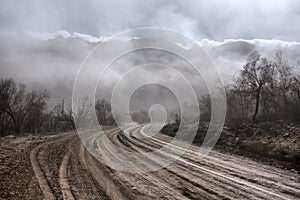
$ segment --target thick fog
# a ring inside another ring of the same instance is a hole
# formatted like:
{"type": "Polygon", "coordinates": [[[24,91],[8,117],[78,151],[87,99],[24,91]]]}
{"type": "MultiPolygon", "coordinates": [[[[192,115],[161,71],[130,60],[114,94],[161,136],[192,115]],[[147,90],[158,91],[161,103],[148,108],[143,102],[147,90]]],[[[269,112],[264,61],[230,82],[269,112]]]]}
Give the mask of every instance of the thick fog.
{"type": "MultiPolygon", "coordinates": [[[[204,48],[220,70],[225,83],[230,83],[233,75],[237,73],[245,62],[247,56],[252,50],[257,50],[269,58],[274,57],[276,52],[281,52],[289,59],[291,64],[296,65],[300,60],[300,8],[297,1],[254,1],[250,0],[242,1],[222,1],[218,0],[206,1],[178,1],[154,0],[141,2],[137,0],[123,1],[99,1],[69,0],[65,1],[53,0],[49,1],[43,0],[39,1],[29,0],[2,0],[0,6],[0,78],[12,78],[27,85],[31,89],[47,89],[53,99],[70,99],[76,73],[84,59],[92,49],[102,42],[114,35],[129,29],[152,26],[172,29],[180,32],[197,41],[198,45],[204,48]]],[[[191,75],[190,81],[201,90],[205,90],[203,83],[191,75]]],[[[116,70],[107,80],[107,87],[111,87],[110,81],[117,79],[120,72],[116,70]]],[[[121,63],[125,68],[128,63],[140,62],[129,57],[121,63]]],[[[145,52],[138,56],[143,59],[156,55],[145,52]]],[[[183,65],[178,61],[173,59],[170,63],[183,65]]],[[[168,62],[169,55],[163,54],[164,59],[168,62]]],[[[188,67],[182,67],[188,71],[188,67]]]]}
{"type": "MultiPolygon", "coordinates": [[[[5,78],[10,77],[15,79],[16,81],[24,83],[30,88],[40,89],[45,88],[51,93],[52,98],[71,98],[73,84],[77,71],[84,59],[95,46],[100,43],[95,37],[92,41],[98,42],[91,42],[91,37],[87,39],[80,37],[63,37],[57,33],[55,38],[41,40],[24,33],[25,34],[5,35],[1,35],[0,53],[0,74],[1,78],[5,78]]],[[[250,52],[256,49],[271,58],[274,57],[276,52],[283,52],[286,57],[290,60],[291,64],[296,64],[300,59],[300,44],[295,42],[260,40],[227,40],[224,42],[217,42],[209,40],[202,40],[197,43],[205,49],[217,66],[221,73],[225,83],[230,83],[232,76],[241,68],[250,52]]],[[[150,54],[143,53],[137,56],[128,57],[125,63],[132,62],[140,63],[133,59],[133,57],[143,59],[147,59],[151,60],[150,54]]],[[[169,55],[165,54],[163,60],[168,61],[169,55]]],[[[116,77],[110,77],[113,79],[118,77],[116,72],[116,77]]],[[[124,63],[122,67],[127,67],[124,63]]],[[[176,61],[170,60],[171,63],[176,61]]]]}

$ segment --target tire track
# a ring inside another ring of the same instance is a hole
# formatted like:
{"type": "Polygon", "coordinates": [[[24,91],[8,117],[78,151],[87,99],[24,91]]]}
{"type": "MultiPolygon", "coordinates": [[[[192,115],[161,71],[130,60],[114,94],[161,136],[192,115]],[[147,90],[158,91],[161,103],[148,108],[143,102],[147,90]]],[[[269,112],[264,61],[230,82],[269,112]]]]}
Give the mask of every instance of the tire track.
{"type": "MultiPolygon", "coordinates": [[[[223,154],[217,152],[210,156],[204,161],[197,160],[197,155],[195,150],[190,150],[181,158],[174,157],[178,160],[171,167],[169,166],[155,174],[155,173],[145,175],[139,174],[145,180],[155,183],[160,180],[172,187],[182,191],[188,198],[196,198],[195,192],[195,188],[200,189],[213,195],[220,196],[217,198],[230,199],[233,197],[240,198],[260,198],[267,199],[274,198],[285,199],[296,198],[299,194],[299,184],[297,187],[297,180],[290,177],[276,169],[273,175],[270,167],[263,166],[261,171],[255,172],[261,164],[255,167],[255,162],[247,160],[246,165],[249,161],[249,167],[243,166],[239,161],[230,163],[236,157],[225,155],[225,159],[221,159],[223,154]],[[182,187],[189,186],[184,190],[174,183],[183,182],[182,187]],[[282,183],[276,183],[276,180],[286,180],[282,183]],[[208,188],[214,186],[214,191],[208,188]],[[168,173],[162,172],[164,169],[168,173]],[[255,175],[259,177],[250,177],[255,175]],[[170,178],[173,173],[174,177],[170,178]]],[[[132,151],[143,153],[157,149],[166,144],[166,142],[152,138],[138,138],[134,136],[140,128],[135,129],[130,128],[128,134],[122,133],[121,134],[113,133],[109,137],[115,145],[122,146],[122,148],[132,151]]],[[[118,158],[123,155],[116,155],[104,141],[99,140],[100,144],[107,152],[109,156],[118,158]]],[[[145,158],[155,162],[159,162],[160,157],[154,158],[145,158]]],[[[172,157],[174,156],[169,152],[162,156],[172,157]]],[[[174,150],[178,147],[173,146],[174,150]]],[[[125,177],[123,172],[123,177],[125,177]]]]}
{"type": "MultiPolygon", "coordinates": [[[[226,174],[238,177],[240,179],[248,181],[252,184],[257,183],[261,185],[266,186],[265,188],[271,188],[275,186],[278,188],[285,188],[285,193],[289,193],[292,195],[300,194],[300,186],[297,182],[294,175],[282,173],[279,177],[276,173],[274,176],[273,171],[277,170],[271,167],[268,167],[275,170],[264,170],[267,172],[262,173],[259,167],[254,168],[253,163],[246,162],[246,168],[245,163],[241,163],[244,165],[233,165],[236,163],[241,164],[236,157],[229,159],[229,162],[226,162],[219,158],[208,155],[205,160],[198,160],[197,152],[199,151],[199,148],[195,150],[186,150],[187,154],[182,156],[186,159],[198,165],[204,165],[208,167],[216,167],[226,174]],[[284,183],[280,183],[279,181],[280,180],[284,183]]],[[[167,143],[161,140],[158,140],[154,138],[149,138],[153,143],[159,146],[167,145],[167,143]]],[[[170,145],[174,148],[181,148],[174,145],[170,145]]],[[[220,156],[220,153],[217,154],[220,156]]]]}
{"type": "MultiPolygon", "coordinates": [[[[154,176],[158,177],[161,179],[165,179],[165,182],[169,184],[173,188],[177,188],[178,191],[183,191],[184,195],[190,198],[194,196],[193,192],[188,193],[187,190],[194,191],[196,187],[198,191],[196,200],[201,196],[201,198],[207,198],[209,194],[211,200],[214,196],[223,199],[230,199],[228,198],[235,195],[239,192],[228,188],[221,187],[221,189],[216,188],[217,184],[216,183],[216,179],[212,179],[206,176],[208,175],[202,173],[202,177],[198,176],[197,180],[191,180],[191,175],[190,177],[191,172],[188,174],[185,172],[189,171],[187,166],[184,166],[180,163],[173,163],[173,165],[169,165],[156,172],[154,172],[154,176]],[[220,194],[212,190],[212,185],[215,190],[223,191],[220,194]],[[182,190],[181,186],[186,186],[189,185],[192,187],[185,187],[185,190],[182,190]],[[177,184],[177,182],[184,182],[184,184],[177,184]],[[171,179],[170,175],[175,175],[171,179]],[[176,181],[177,178],[180,181],[176,181]],[[200,179],[202,181],[199,183],[200,179]]],[[[132,144],[132,148],[136,150],[136,152],[143,153],[145,149],[150,147],[143,146],[132,141],[131,139],[127,138],[132,144]]],[[[158,163],[161,158],[152,156],[149,160],[153,160],[158,163]]],[[[241,195],[237,196],[241,198],[241,195]]],[[[135,132],[131,132],[132,134],[135,132]]],[[[220,187],[220,185],[217,186],[220,187]]],[[[149,161],[144,161],[147,162],[149,161]]]]}
{"type": "Polygon", "coordinates": [[[65,199],[72,196],[69,196],[69,193],[65,198],[65,190],[68,186],[67,177],[67,162],[69,158],[68,153],[64,147],[68,145],[75,136],[74,133],[67,133],[59,135],[50,138],[40,145],[35,148],[31,153],[31,161],[35,176],[44,195],[44,199],[65,199]]]}
{"type": "Polygon", "coordinates": [[[199,147],[193,146],[177,159],[175,152],[182,147],[168,144],[169,138],[158,134],[153,137],[145,137],[148,131],[152,131],[150,126],[132,126],[122,132],[117,128],[106,130],[105,135],[89,132],[83,143],[77,135],[69,133],[48,139],[34,148],[30,153],[30,159],[34,174],[43,193],[45,199],[139,199],[143,200],[158,199],[263,199],[297,199],[300,195],[299,176],[290,172],[265,165],[246,159],[213,151],[203,160],[198,159],[199,147]],[[122,151],[115,152],[110,144],[115,145],[123,150],[146,155],[136,163],[126,163],[130,167],[148,167],[149,162],[159,165],[164,164],[164,159],[173,158],[175,162],[157,171],[145,173],[131,173],[114,170],[104,162],[103,156],[107,156],[113,160],[119,160],[125,156],[122,151]],[[171,147],[168,151],[157,154],[144,154],[163,147],[167,144],[171,147]]]}
{"type": "Polygon", "coordinates": [[[86,160],[82,161],[81,154],[80,152],[84,152],[84,148],[79,137],[76,136],[73,141],[73,142],[69,144],[69,149],[70,155],[69,160],[67,164],[68,180],[69,187],[74,199],[99,199],[104,200],[109,199],[104,189],[99,184],[88,169],[86,163],[85,165],[85,161],[86,160]]]}
{"type": "MultiPolygon", "coordinates": [[[[276,198],[287,199],[291,198],[292,197],[288,197],[280,191],[278,189],[277,193],[269,190],[268,184],[262,183],[264,184],[257,184],[257,181],[251,181],[247,180],[247,177],[243,177],[233,176],[229,174],[221,172],[221,173],[214,170],[210,170],[214,168],[212,168],[202,167],[203,163],[195,162],[196,159],[191,156],[191,154],[189,154],[184,158],[186,159],[180,158],[177,159],[177,160],[189,166],[191,166],[195,169],[195,168],[202,171],[206,171],[208,174],[212,174],[216,176],[220,182],[223,178],[224,183],[225,183],[233,185],[234,181],[238,185],[242,184],[244,186],[249,188],[249,187],[253,189],[253,191],[259,191],[261,192],[256,194],[261,195],[263,194],[262,193],[276,197],[276,198]],[[265,184],[266,185],[268,186],[266,188],[265,184]],[[279,191],[281,194],[278,193],[279,191]],[[230,182],[227,181],[229,180],[230,182]]],[[[293,196],[300,193],[298,192],[296,188],[289,188],[295,190],[293,194],[293,196]]],[[[287,186],[283,186],[285,187],[281,187],[286,189],[287,186]]],[[[172,154],[167,155],[172,157],[172,154]]],[[[243,170],[239,170],[240,173],[243,170]]],[[[175,147],[173,145],[173,148],[177,148],[175,147]]],[[[195,155],[195,152],[191,152],[194,153],[195,155]]],[[[267,195],[262,195],[264,196],[266,196],[267,195]]]]}
{"type": "MultiPolygon", "coordinates": [[[[119,181],[127,184],[127,188],[133,188],[138,191],[135,198],[133,199],[138,199],[142,197],[143,195],[142,199],[164,198],[165,199],[186,199],[186,197],[182,195],[179,191],[174,190],[169,184],[165,183],[163,183],[160,179],[155,176],[153,176],[150,174],[146,174],[123,172],[118,172],[117,175],[119,179],[119,181]]],[[[99,145],[106,149],[105,153],[107,153],[106,157],[107,156],[108,156],[112,158],[119,159],[123,156],[122,153],[116,155],[110,148],[106,141],[102,139],[103,140],[98,140],[97,145],[99,145]]],[[[134,167],[133,165],[130,166],[134,167]]],[[[117,137],[112,137],[115,138],[117,137]]]]}
{"type": "Polygon", "coordinates": [[[73,200],[75,199],[71,191],[68,179],[68,165],[71,154],[70,149],[70,147],[69,146],[69,151],[67,153],[64,157],[61,165],[59,171],[59,181],[63,197],[63,199],[68,200],[73,200]]]}
{"type": "MultiPolygon", "coordinates": [[[[164,171],[161,176],[155,172],[144,174],[139,174],[134,180],[131,173],[131,177],[126,176],[126,172],[121,174],[126,182],[131,182],[127,180],[131,180],[132,184],[137,184],[137,180],[143,180],[144,178],[144,183],[151,183],[147,185],[152,187],[152,191],[156,191],[155,196],[164,196],[168,195],[172,199],[183,199],[187,197],[191,199],[192,194],[187,194],[187,191],[182,191],[182,188],[179,188],[184,184],[175,184],[179,181],[174,181],[174,179],[170,177],[171,172],[176,175],[177,174],[181,182],[187,181],[184,185],[187,185],[188,182],[194,185],[197,183],[188,181],[188,179],[174,172],[167,169],[163,169],[158,171],[160,172],[164,171]],[[168,173],[167,179],[163,180],[164,176],[165,178],[168,173]],[[178,190],[173,190],[176,188],[178,190]]],[[[208,197],[206,193],[210,190],[210,199],[217,193],[213,192],[208,188],[202,187],[203,191],[196,196],[201,196],[201,199],[208,197]]],[[[112,157],[117,156],[109,150],[109,146],[106,147],[106,141],[101,140],[101,146],[106,148],[106,150],[109,154],[108,156],[112,157]]],[[[129,145],[129,143],[125,146],[137,152],[142,153],[145,148],[141,149],[134,145],[129,145]]],[[[226,196],[222,195],[216,195],[220,198],[226,199],[226,196]]],[[[140,182],[138,185],[140,191],[142,190],[140,182]]],[[[114,137],[110,136],[109,138],[123,138],[121,137],[114,137]]],[[[144,160],[142,162],[146,163],[150,160],[144,160]]],[[[133,128],[130,132],[134,132],[133,128]]],[[[119,156],[122,157],[121,153],[119,156]]],[[[119,142],[123,143],[124,141],[119,142]]],[[[144,158],[147,159],[149,158],[144,158]]],[[[156,159],[157,162],[157,157],[156,159]]]]}
{"type": "Polygon", "coordinates": [[[34,148],[30,154],[30,158],[35,176],[38,181],[39,186],[42,191],[44,195],[45,199],[54,200],[55,200],[55,196],[52,190],[51,189],[49,184],[38,162],[37,157],[38,154],[44,144],[42,144],[34,148]]]}
{"type": "MultiPolygon", "coordinates": [[[[93,157],[97,154],[97,152],[93,152],[94,155],[87,151],[85,147],[86,145],[90,145],[89,149],[95,149],[95,141],[99,138],[101,138],[101,135],[95,133],[95,134],[86,139],[86,143],[81,145],[80,149],[80,153],[79,157],[81,161],[87,168],[92,175],[101,187],[105,189],[106,194],[112,199],[120,200],[123,199],[132,199],[132,198],[129,193],[126,193],[127,189],[122,187],[118,181],[116,181],[112,175],[112,171],[111,171],[104,165],[98,161],[93,157]]],[[[111,130],[107,132],[117,132],[120,130],[118,129],[111,129],[111,130]]]]}

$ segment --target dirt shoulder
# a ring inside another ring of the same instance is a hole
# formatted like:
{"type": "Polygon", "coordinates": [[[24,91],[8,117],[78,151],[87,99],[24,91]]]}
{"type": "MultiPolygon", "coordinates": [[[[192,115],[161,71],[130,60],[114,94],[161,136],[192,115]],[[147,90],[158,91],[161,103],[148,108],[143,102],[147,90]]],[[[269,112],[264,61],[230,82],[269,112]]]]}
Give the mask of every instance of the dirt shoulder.
{"type": "MultiPolygon", "coordinates": [[[[219,139],[215,148],[224,152],[236,154],[251,158],[258,161],[267,163],[278,167],[291,169],[300,171],[300,124],[280,122],[273,123],[248,124],[244,124],[234,127],[225,127],[219,139]]],[[[207,124],[200,124],[197,134],[193,142],[198,145],[202,144],[207,130],[207,124]]],[[[178,128],[177,124],[168,124],[162,129],[161,133],[174,137],[178,128]]]]}
{"type": "Polygon", "coordinates": [[[46,137],[38,136],[16,137],[10,136],[0,138],[0,199],[19,199],[32,196],[33,193],[36,198],[42,197],[42,193],[39,187],[31,187],[38,184],[34,178],[34,174],[31,165],[30,157],[30,153],[32,149],[43,141],[47,139],[46,137]],[[35,188],[30,190],[29,188],[35,188]]]}
{"type": "Polygon", "coordinates": [[[0,138],[0,199],[89,199],[109,199],[103,188],[98,183],[84,164],[85,158],[80,159],[81,140],[75,132],[68,132],[55,135],[46,135],[19,137],[9,136],[0,138]]]}

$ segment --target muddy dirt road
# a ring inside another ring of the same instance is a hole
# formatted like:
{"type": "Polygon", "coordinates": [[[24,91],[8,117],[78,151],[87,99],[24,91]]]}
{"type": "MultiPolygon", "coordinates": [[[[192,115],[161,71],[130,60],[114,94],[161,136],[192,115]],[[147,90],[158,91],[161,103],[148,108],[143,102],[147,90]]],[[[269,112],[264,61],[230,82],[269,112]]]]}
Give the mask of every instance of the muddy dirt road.
{"type": "MultiPolygon", "coordinates": [[[[246,158],[221,153],[213,150],[205,159],[199,159],[197,152],[199,147],[192,146],[185,154],[170,165],[157,171],[145,173],[130,173],[115,170],[94,158],[86,149],[76,133],[66,133],[61,135],[27,139],[9,139],[0,141],[1,151],[0,163],[1,167],[1,199],[181,199],[300,199],[300,176],[295,172],[281,169],[258,163],[246,158]]],[[[130,152],[145,153],[162,147],[171,139],[159,133],[152,137],[140,137],[140,135],[146,135],[152,131],[151,126],[134,126],[127,128],[124,133],[117,129],[110,129],[105,132],[107,138],[115,145],[130,152]]],[[[105,140],[97,134],[91,134],[86,140],[85,145],[92,145],[95,150],[94,154],[100,156],[108,156],[118,158],[121,154],[115,155],[105,140]]],[[[166,156],[173,157],[172,153],[168,153],[161,156],[146,157],[144,159],[158,164],[166,156]]],[[[171,146],[175,149],[180,147],[171,146]]]]}

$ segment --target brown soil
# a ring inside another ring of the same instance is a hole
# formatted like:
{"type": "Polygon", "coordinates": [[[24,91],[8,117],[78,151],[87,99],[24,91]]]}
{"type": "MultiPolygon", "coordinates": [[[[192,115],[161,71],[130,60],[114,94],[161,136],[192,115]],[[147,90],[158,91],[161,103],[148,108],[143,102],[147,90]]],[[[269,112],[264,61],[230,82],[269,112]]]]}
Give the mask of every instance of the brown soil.
{"type": "MultiPolygon", "coordinates": [[[[295,171],[285,170],[257,162],[240,156],[224,154],[214,150],[204,159],[200,159],[197,153],[200,147],[193,146],[174,162],[156,171],[145,173],[133,173],[118,171],[107,165],[101,160],[101,156],[108,155],[115,158],[122,157],[122,153],[114,154],[111,150],[111,146],[96,133],[91,133],[83,145],[76,133],[63,133],[65,134],[42,136],[30,136],[18,138],[12,137],[0,138],[0,165],[1,169],[0,192],[0,199],[126,199],[137,199],[141,200],[160,199],[249,199],[257,198],[262,199],[300,199],[300,176],[295,171]],[[92,150],[94,155],[101,155],[99,161],[83,146],[96,147],[92,150]]],[[[141,153],[152,151],[166,145],[171,138],[158,133],[155,137],[140,138],[139,134],[147,134],[154,130],[151,126],[145,129],[141,126],[131,127],[125,133],[117,129],[106,130],[104,135],[115,145],[130,152],[141,153]]],[[[130,164],[143,166],[149,162],[159,164],[167,157],[173,157],[172,151],[162,155],[156,155],[150,156],[144,153],[143,159],[130,164]]],[[[173,150],[181,148],[177,146],[171,146],[173,150]]]]}

